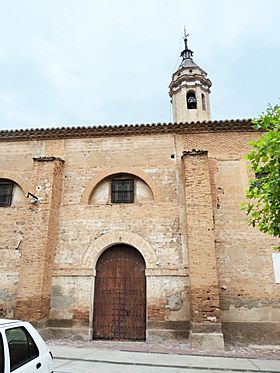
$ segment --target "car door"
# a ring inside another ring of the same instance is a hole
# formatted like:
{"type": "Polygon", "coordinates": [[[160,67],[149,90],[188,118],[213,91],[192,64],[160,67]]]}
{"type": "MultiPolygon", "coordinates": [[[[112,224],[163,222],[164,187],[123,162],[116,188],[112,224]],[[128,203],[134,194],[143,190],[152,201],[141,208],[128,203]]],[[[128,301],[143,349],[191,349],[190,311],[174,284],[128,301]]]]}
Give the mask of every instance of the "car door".
{"type": "Polygon", "coordinates": [[[5,364],[9,364],[11,373],[32,373],[36,372],[40,373],[44,373],[47,371],[42,367],[42,363],[40,361],[39,350],[36,344],[30,334],[24,326],[18,326],[5,329],[5,334],[7,342],[9,353],[9,358],[5,364]]]}
{"type": "Polygon", "coordinates": [[[0,373],[4,373],[6,372],[5,367],[5,359],[4,344],[2,334],[0,330],[0,373]]]}

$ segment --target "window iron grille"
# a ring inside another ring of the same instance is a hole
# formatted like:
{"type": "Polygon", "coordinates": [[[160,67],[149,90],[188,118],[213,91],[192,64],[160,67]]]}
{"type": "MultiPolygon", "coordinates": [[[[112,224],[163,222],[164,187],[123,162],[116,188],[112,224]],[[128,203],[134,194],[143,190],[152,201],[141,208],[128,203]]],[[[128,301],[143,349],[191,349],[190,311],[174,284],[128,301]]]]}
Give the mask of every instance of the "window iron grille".
{"type": "Polygon", "coordinates": [[[0,181],[0,206],[10,206],[12,202],[13,193],[13,189],[14,185],[13,182],[9,181],[0,181]]]}
{"type": "Polygon", "coordinates": [[[133,203],[134,201],[134,180],[132,179],[114,179],[112,180],[111,189],[111,202],[114,203],[133,203]]]}

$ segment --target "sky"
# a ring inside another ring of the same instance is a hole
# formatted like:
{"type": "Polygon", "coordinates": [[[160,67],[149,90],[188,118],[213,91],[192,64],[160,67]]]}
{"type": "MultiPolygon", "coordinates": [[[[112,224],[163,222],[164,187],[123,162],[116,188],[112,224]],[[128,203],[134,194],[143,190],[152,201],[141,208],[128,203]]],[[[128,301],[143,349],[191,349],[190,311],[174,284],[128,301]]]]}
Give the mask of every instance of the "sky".
{"type": "Polygon", "coordinates": [[[207,72],[213,84],[210,97],[213,120],[257,117],[266,109],[268,104],[279,104],[280,92],[280,0],[74,0],[0,0],[1,5],[0,26],[0,129],[38,128],[88,125],[172,122],[172,113],[168,88],[172,75],[180,65],[180,53],[183,48],[183,34],[184,26],[189,34],[188,45],[194,52],[194,61],[207,72]]]}

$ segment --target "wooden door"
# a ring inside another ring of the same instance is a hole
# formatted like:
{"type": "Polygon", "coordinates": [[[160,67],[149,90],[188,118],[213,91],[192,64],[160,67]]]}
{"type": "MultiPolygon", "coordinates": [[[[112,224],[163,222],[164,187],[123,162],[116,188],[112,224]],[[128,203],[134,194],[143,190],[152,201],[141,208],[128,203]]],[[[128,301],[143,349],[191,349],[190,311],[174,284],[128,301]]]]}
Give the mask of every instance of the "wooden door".
{"type": "Polygon", "coordinates": [[[96,273],[94,297],[93,336],[94,339],[126,340],[144,340],[146,329],[146,292],[145,263],[141,254],[134,248],[127,245],[119,244],[108,249],[102,254],[97,263],[96,268],[96,273]]]}

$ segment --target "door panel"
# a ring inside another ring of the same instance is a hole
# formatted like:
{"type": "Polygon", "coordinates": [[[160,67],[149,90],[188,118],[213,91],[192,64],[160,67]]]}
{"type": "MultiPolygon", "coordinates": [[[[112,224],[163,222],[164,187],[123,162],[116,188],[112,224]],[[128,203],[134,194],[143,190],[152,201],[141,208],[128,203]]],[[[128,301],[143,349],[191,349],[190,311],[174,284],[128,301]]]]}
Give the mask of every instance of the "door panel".
{"type": "Polygon", "coordinates": [[[145,263],[141,254],[133,247],[126,245],[115,245],[104,252],[97,262],[96,272],[94,300],[93,339],[130,340],[144,340],[146,328],[146,292],[145,263]]]}

